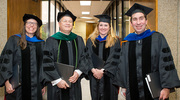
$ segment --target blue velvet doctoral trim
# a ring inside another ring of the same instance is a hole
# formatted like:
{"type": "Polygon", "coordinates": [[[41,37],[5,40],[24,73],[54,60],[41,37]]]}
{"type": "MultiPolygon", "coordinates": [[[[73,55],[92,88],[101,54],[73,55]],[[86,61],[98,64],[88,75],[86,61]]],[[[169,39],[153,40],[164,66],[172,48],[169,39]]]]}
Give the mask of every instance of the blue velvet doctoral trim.
{"type": "Polygon", "coordinates": [[[105,41],[107,37],[107,35],[103,38],[101,38],[100,34],[96,39],[101,42],[101,41],[105,41]]]}
{"type": "Polygon", "coordinates": [[[131,41],[141,40],[142,39],[152,35],[155,31],[152,31],[149,29],[144,32],[140,34],[132,33],[131,33],[124,38],[124,40],[131,41]]]}
{"type": "MultiPolygon", "coordinates": [[[[30,37],[26,35],[26,40],[30,42],[40,42],[45,40],[40,40],[36,38],[38,37],[35,36],[31,38],[30,37]]],[[[21,35],[19,34],[15,34],[16,36],[21,37],[21,35]]]]}

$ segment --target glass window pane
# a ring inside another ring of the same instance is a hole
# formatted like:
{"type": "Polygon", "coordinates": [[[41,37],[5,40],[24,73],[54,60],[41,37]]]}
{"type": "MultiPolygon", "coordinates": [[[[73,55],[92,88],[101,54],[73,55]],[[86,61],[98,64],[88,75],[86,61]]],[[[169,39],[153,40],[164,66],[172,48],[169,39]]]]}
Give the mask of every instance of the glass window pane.
{"type": "Polygon", "coordinates": [[[56,19],[56,22],[55,20],[56,24],[56,32],[60,31],[59,30],[59,26],[57,21],[57,17],[59,10],[60,12],[59,7],[60,7],[58,2],[57,4],[56,2],[56,17],[55,15],[56,19]]]}
{"type": "Polygon", "coordinates": [[[54,25],[55,21],[55,2],[56,1],[52,0],[50,2],[50,36],[54,34],[55,33],[54,29],[55,27],[55,23],[54,25]]]}
{"type": "Polygon", "coordinates": [[[113,12],[113,17],[112,20],[113,18],[113,23],[114,33],[116,33],[116,3],[114,1],[113,12]]]}
{"type": "MultiPolygon", "coordinates": [[[[129,25],[130,21],[128,16],[125,15],[124,19],[125,25],[125,30],[126,28],[125,32],[126,32],[125,36],[127,36],[129,34],[130,30],[130,26],[129,25]]],[[[129,9],[129,5],[130,1],[124,1],[124,12],[126,13],[129,9]]]]}
{"type": "Polygon", "coordinates": [[[44,39],[45,41],[48,36],[48,1],[42,1],[42,12],[41,10],[42,19],[41,17],[43,24],[41,28],[42,37],[43,41],[44,39]]]}

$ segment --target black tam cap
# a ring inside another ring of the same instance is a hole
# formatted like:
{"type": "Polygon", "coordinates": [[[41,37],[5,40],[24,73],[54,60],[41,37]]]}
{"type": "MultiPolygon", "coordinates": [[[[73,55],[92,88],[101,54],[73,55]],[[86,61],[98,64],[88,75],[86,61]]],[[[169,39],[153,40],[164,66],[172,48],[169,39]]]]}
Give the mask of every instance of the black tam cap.
{"type": "Polygon", "coordinates": [[[96,15],[93,17],[97,17],[99,20],[99,22],[105,22],[110,23],[111,21],[111,17],[107,15],[96,15]]]}
{"type": "Polygon", "coordinates": [[[37,17],[37,16],[30,14],[24,14],[23,19],[24,23],[29,19],[35,19],[37,21],[39,28],[42,24],[42,20],[37,17]]]}
{"type": "Polygon", "coordinates": [[[130,16],[132,16],[134,13],[141,12],[146,15],[148,15],[153,9],[139,4],[137,3],[135,3],[125,14],[125,15],[130,16]]]}
{"type": "Polygon", "coordinates": [[[64,16],[68,16],[72,18],[74,23],[75,19],[76,21],[76,16],[75,16],[68,10],[64,11],[66,12],[59,12],[57,18],[58,23],[60,19],[64,16]]]}

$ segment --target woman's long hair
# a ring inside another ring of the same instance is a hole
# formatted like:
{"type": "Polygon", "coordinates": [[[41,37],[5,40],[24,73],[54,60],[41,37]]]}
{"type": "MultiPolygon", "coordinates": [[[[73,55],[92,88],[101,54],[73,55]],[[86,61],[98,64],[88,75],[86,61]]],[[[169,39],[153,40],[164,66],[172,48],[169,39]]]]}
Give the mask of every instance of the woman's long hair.
{"type": "MultiPolygon", "coordinates": [[[[112,27],[110,26],[113,26],[109,24],[110,28],[110,29],[107,35],[108,35],[106,41],[105,48],[112,47],[115,43],[117,40],[117,38],[114,32],[112,27]]],[[[95,41],[96,39],[99,35],[100,34],[98,30],[99,23],[98,21],[97,25],[94,30],[93,33],[91,33],[89,37],[91,40],[93,44],[93,46],[95,46],[96,48],[95,41]]]]}
{"type": "MultiPolygon", "coordinates": [[[[25,21],[24,26],[21,33],[20,32],[21,37],[19,41],[19,44],[22,50],[24,50],[27,46],[26,34],[26,30],[25,27],[26,23],[25,21]]],[[[37,39],[42,40],[40,37],[40,28],[37,24],[37,29],[34,35],[35,37],[36,35],[37,39]]]]}

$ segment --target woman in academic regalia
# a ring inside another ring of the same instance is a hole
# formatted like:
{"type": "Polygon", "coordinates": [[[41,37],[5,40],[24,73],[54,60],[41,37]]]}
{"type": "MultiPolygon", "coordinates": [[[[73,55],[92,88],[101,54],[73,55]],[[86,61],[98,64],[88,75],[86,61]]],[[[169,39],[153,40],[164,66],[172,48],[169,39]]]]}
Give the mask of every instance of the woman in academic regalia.
{"type": "Polygon", "coordinates": [[[119,57],[120,49],[120,42],[113,31],[113,29],[110,23],[111,18],[107,15],[96,15],[95,17],[99,18],[99,22],[98,22],[96,27],[94,31],[89,37],[86,44],[87,50],[89,54],[91,59],[91,63],[89,65],[90,69],[89,74],[90,82],[90,86],[91,96],[92,100],[117,100],[118,96],[118,87],[116,87],[112,85],[113,77],[114,77],[117,66],[117,62],[119,57]],[[94,61],[92,55],[94,53],[96,55],[105,62],[103,67],[101,66],[103,68],[96,68],[99,66],[95,66],[93,65],[94,61]]]}
{"type": "Polygon", "coordinates": [[[5,86],[5,94],[6,100],[42,100],[42,94],[44,94],[45,90],[40,84],[39,79],[39,73],[42,60],[43,53],[42,52],[44,42],[40,37],[40,27],[42,24],[42,22],[38,17],[31,14],[26,14],[23,16],[24,26],[23,31],[19,34],[14,35],[9,38],[1,54],[0,65],[0,86],[5,86]],[[18,75],[17,80],[19,80],[20,85],[16,87],[12,87],[15,85],[11,81],[12,77],[16,75],[12,75],[18,70],[19,71],[18,75]]]}

